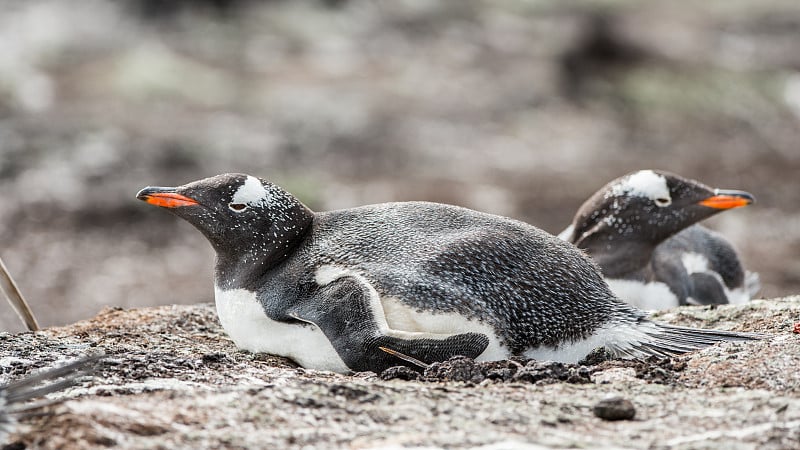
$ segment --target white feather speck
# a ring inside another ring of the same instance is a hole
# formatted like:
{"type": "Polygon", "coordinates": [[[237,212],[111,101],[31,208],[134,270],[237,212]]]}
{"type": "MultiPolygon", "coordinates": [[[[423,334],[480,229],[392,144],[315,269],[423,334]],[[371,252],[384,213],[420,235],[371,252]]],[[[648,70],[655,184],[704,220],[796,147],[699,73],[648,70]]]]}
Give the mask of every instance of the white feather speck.
{"type": "Polygon", "coordinates": [[[624,195],[645,197],[654,200],[660,198],[669,199],[671,202],[671,198],[665,177],[656,173],[651,170],[642,170],[623,178],[611,188],[611,194],[615,196],[624,196],[624,195]]]}
{"type": "Polygon", "coordinates": [[[256,178],[248,175],[242,187],[241,185],[234,194],[232,199],[232,203],[254,204],[265,201],[267,199],[268,193],[260,181],[256,178]]]}

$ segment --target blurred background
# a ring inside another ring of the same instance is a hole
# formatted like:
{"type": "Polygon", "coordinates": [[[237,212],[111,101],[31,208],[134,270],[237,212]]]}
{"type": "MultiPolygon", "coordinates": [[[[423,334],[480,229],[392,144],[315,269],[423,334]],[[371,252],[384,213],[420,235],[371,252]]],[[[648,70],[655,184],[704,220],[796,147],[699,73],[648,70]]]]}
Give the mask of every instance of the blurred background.
{"type": "MultiPolygon", "coordinates": [[[[764,298],[800,293],[800,2],[794,0],[623,1],[495,0],[113,1],[1,0],[0,15],[0,253],[43,325],[63,324],[92,316],[106,305],[127,307],[213,301],[213,252],[203,237],[186,223],[133,197],[145,185],[177,185],[226,171],[246,172],[275,181],[319,211],[394,200],[427,200],[450,203],[517,218],[558,234],[584,200],[611,179],[638,168],[666,169],[723,188],[745,189],[757,195],[757,205],[721,214],[707,223],[736,243],[748,268],[760,272],[764,298]]],[[[9,305],[0,301],[0,331],[23,330],[9,305]]]]}

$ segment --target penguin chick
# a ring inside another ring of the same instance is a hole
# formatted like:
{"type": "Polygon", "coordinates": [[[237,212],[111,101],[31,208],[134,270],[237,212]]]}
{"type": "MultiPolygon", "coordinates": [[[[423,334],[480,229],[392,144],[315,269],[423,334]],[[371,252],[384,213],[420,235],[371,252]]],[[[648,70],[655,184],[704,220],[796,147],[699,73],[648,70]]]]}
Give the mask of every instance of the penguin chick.
{"type": "Polygon", "coordinates": [[[578,210],[570,226],[558,236],[586,251],[598,264],[613,292],[624,301],[643,309],[663,309],[689,304],[703,304],[744,303],[759,290],[758,274],[745,272],[735,249],[723,236],[695,223],[722,211],[748,205],[755,201],[753,195],[742,191],[713,189],[699,182],[661,171],[641,170],[613,180],[588,199],[578,210]]]}
{"type": "Polygon", "coordinates": [[[92,356],[82,358],[62,366],[43,371],[5,385],[0,386],[0,443],[4,442],[9,434],[13,432],[19,418],[37,414],[37,410],[54,403],[49,401],[29,403],[30,400],[73,386],[79,378],[90,373],[93,365],[101,356],[92,356]]]}
{"type": "Polygon", "coordinates": [[[623,358],[672,355],[699,349],[719,341],[753,339],[746,334],[675,327],[648,321],[645,313],[616,299],[593,263],[578,248],[523,222],[454,206],[423,202],[385,203],[342,210],[314,213],[288,192],[267,181],[244,174],[225,174],[175,187],[145,187],[136,197],[171,211],[202,232],[216,250],[215,301],[221,325],[240,349],[286,356],[307,368],[337,371],[380,371],[404,361],[381,347],[428,364],[461,355],[481,360],[498,360],[516,356],[575,363],[599,346],[623,358]]]}

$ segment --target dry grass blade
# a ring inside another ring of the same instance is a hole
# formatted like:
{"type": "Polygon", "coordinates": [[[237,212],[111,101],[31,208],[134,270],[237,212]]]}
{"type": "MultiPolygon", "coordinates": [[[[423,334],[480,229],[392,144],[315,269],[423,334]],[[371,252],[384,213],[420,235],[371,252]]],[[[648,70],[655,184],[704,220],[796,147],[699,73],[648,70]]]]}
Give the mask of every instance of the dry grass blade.
{"type": "Polygon", "coordinates": [[[32,311],[22,295],[13,279],[7,269],[0,257],[0,288],[5,294],[9,302],[30,331],[36,331],[40,329],[39,325],[32,311]]]}
{"type": "Polygon", "coordinates": [[[430,367],[430,365],[419,360],[415,358],[404,354],[392,349],[385,347],[380,346],[379,349],[391,355],[422,368],[426,368],[430,367]]]}

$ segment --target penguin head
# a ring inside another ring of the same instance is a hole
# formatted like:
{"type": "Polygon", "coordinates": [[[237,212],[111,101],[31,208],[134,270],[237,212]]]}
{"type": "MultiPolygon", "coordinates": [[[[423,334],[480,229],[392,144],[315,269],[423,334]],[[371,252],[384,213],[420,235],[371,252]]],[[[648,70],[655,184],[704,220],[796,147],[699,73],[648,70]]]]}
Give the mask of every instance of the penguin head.
{"type": "Polygon", "coordinates": [[[166,208],[187,221],[205,235],[219,255],[242,255],[255,253],[267,257],[286,252],[298,237],[304,234],[313,219],[313,212],[285,190],[269,182],[250,175],[233,173],[220,175],[200,180],[176,187],[146,187],[137,193],[137,198],[153,205],[166,208]]]}
{"type": "Polygon", "coordinates": [[[743,191],[714,189],[702,183],[663,171],[642,170],[628,174],[610,182],[586,201],[578,211],[569,230],[562,236],[579,247],[589,249],[599,246],[611,247],[614,242],[629,242],[636,241],[654,246],[690,225],[727,209],[749,205],[755,201],[753,195],[743,191]]]}

